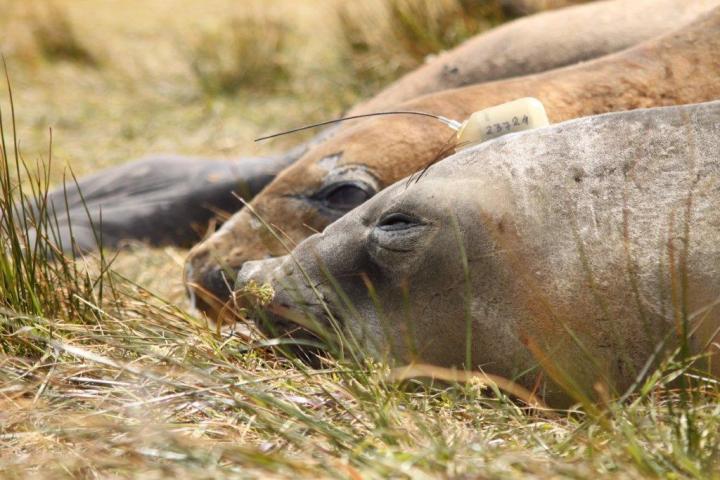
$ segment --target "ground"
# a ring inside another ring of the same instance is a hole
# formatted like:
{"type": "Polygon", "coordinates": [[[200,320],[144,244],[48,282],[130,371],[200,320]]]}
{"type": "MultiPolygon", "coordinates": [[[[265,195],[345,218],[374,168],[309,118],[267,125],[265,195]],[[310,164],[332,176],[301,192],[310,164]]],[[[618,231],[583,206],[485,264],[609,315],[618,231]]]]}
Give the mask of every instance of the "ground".
{"type": "MultiPolygon", "coordinates": [[[[0,277],[0,478],[241,478],[251,476],[356,478],[395,477],[525,478],[530,477],[720,477],[720,412],[717,382],[685,373],[685,359],[671,359],[628,399],[561,412],[531,410],[478,379],[460,385],[391,381],[386,366],[329,360],[318,370],[277,356],[264,341],[219,334],[188,311],[180,273],[186,251],[170,247],[152,249],[139,244],[118,254],[110,272],[98,271],[103,261],[89,260],[89,268],[69,262],[50,262],[12,248],[14,239],[3,222],[0,277]]],[[[414,49],[396,51],[398,26],[377,13],[382,1],[368,2],[371,8],[351,10],[340,0],[207,0],[199,3],[176,0],[0,0],[0,43],[14,95],[16,130],[22,155],[29,164],[47,158],[52,128],[52,184],[57,185],[68,167],[80,175],[146,155],[172,153],[227,158],[278,151],[304,139],[302,134],[259,146],[251,141],[261,134],[332,117],[420,61],[434,49],[450,45],[486,24],[454,23],[465,2],[439,0],[433,5],[451,13],[451,38],[417,39],[409,26],[403,37],[414,49]]],[[[9,94],[2,88],[0,95],[6,141],[11,145],[9,94]]],[[[2,205],[6,206],[10,188],[4,187],[2,205]]],[[[423,32],[438,27],[425,21],[423,32]]],[[[5,148],[12,162],[14,148],[5,148]]]]}

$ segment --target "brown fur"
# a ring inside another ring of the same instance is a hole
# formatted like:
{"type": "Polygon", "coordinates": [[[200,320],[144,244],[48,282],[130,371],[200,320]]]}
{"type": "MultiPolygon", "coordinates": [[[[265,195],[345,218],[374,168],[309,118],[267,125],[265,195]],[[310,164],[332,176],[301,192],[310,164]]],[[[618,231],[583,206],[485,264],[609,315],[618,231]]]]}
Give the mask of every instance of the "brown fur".
{"type": "MultiPolygon", "coordinates": [[[[516,20],[474,37],[397,80],[372,98],[351,109],[350,114],[365,113],[385,109],[400,102],[442,90],[537,73],[593,59],[606,54],[616,52],[692,21],[700,13],[720,4],[717,0],[610,0],[591,3],[538,14],[516,20]]],[[[560,7],[570,2],[563,0],[522,0],[514,3],[527,5],[526,13],[560,7]]]]}
{"type": "MultiPolygon", "coordinates": [[[[543,101],[552,122],[606,112],[707,101],[720,98],[720,56],[720,9],[715,9],[705,17],[675,32],[624,51],[590,62],[531,76],[455,89],[423,97],[403,104],[401,109],[431,112],[463,120],[474,111],[521,97],[534,96],[543,101]]],[[[375,177],[381,189],[417,170],[431,161],[450,134],[448,129],[434,121],[409,117],[379,118],[367,120],[347,129],[308,152],[304,157],[277,177],[252,203],[252,210],[245,209],[231,218],[220,231],[192,251],[188,260],[190,284],[202,285],[207,274],[220,265],[234,272],[246,261],[286,253],[285,248],[270,235],[264,234],[252,211],[280,229],[292,241],[300,241],[316,230],[323,230],[330,220],[302,198],[318,189],[327,173],[320,161],[333,155],[342,154],[337,166],[361,165],[375,177]]],[[[199,305],[212,315],[217,303],[211,301],[209,305],[199,305]]]]}

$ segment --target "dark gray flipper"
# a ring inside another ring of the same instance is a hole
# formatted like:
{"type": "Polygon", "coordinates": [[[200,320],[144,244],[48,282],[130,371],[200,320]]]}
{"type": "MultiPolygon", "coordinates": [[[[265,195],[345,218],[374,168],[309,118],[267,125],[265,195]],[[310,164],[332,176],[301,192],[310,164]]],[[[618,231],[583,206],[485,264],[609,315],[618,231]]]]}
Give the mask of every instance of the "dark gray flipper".
{"type": "MultiPolygon", "coordinates": [[[[233,213],[243,206],[235,194],[248,201],[283,169],[297,159],[305,151],[305,147],[299,147],[281,156],[271,157],[247,157],[235,160],[216,160],[177,156],[148,157],[81,178],[76,185],[72,180],[66,182],[66,188],[60,187],[48,193],[49,216],[58,237],[54,242],[66,252],[84,253],[98,249],[98,238],[105,247],[117,248],[124,240],[142,240],[154,245],[190,246],[201,238],[211,219],[221,212],[233,213]]],[[[36,235],[31,229],[30,236],[36,235]]]]}

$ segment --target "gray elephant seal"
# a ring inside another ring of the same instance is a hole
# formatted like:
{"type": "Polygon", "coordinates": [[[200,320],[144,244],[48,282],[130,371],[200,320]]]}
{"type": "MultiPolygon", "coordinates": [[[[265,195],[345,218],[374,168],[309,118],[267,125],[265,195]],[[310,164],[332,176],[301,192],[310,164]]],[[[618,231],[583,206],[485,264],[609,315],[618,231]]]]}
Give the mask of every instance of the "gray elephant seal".
{"type": "MultiPolygon", "coordinates": [[[[31,201],[15,204],[16,216],[26,218],[29,225],[38,225],[47,220],[41,229],[62,251],[82,254],[96,250],[100,246],[115,249],[129,240],[139,240],[154,245],[174,245],[190,247],[204,236],[212,219],[223,213],[230,215],[242,204],[238,197],[250,200],[280,171],[291,163],[287,155],[272,157],[245,157],[231,161],[168,155],[143,158],[84,177],[75,182],[72,178],[66,180],[65,185],[51,190],[41,204],[31,201]]],[[[30,244],[35,244],[37,229],[30,228],[30,244]]]]}
{"type": "Polygon", "coordinates": [[[720,101],[696,105],[640,110],[589,117],[502,138],[457,154],[431,167],[422,177],[400,181],[296,247],[290,256],[244,264],[235,286],[268,282],[276,289],[274,299],[255,316],[274,335],[296,335],[297,321],[312,329],[313,319],[328,331],[337,329],[371,355],[403,363],[414,362],[478,369],[514,380],[531,389],[539,386],[547,401],[560,403],[568,391],[589,397],[600,387],[619,395],[657,361],[657,351],[680,345],[683,331],[689,334],[688,353],[719,352],[720,310],[716,307],[720,297],[720,101]]]}

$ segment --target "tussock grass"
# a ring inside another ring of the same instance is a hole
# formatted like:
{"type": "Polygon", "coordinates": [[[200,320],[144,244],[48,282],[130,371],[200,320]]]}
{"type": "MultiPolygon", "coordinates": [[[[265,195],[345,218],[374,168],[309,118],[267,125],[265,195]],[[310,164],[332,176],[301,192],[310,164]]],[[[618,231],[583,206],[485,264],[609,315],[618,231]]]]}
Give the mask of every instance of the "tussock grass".
{"type": "Polygon", "coordinates": [[[375,88],[418,66],[430,55],[451,48],[464,40],[509,18],[500,0],[493,0],[480,2],[464,0],[382,0],[382,1],[342,4],[338,10],[342,47],[348,63],[357,77],[358,85],[375,88]]]}
{"type": "Polygon", "coordinates": [[[0,3],[5,18],[0,21],[0,25],[5,31],[5,35],[0,44],[5,54],[19,57],[31,62],[41,60],[52,62],[63,61],[73,62],[79,65],[95,67],[99,65],[99,59],[97,54],[78,34],[64,6],[53,0],[44,1],[30,0],[23,2],[13,2],[9,0],[0,3]]]}
{"type": "Polygon", "coordinates": [[[209,96],[224,95],[232,95],[241,90],[272,92],[287,83],[291,73],[285,50],[290,34],[290,25],[284,20],[258,13],[244,16],[234,16],[216,27],[202,32],[191,49],[190,60],[191,68],[201,90],[209,96]]]}

